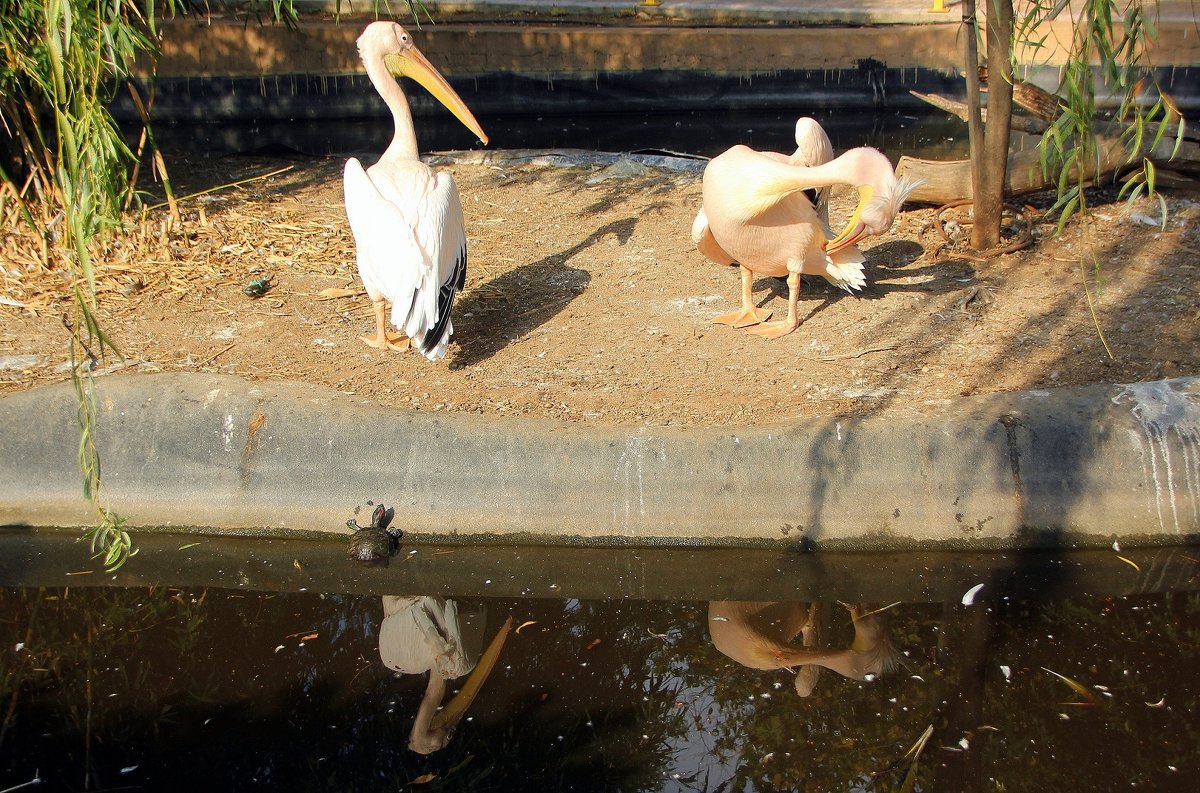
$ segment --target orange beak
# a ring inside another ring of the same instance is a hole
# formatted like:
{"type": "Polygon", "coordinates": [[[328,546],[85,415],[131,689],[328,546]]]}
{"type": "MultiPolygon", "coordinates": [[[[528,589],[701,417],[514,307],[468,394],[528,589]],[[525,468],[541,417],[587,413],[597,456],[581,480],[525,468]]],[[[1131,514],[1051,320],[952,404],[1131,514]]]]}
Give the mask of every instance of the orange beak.
{"type": "Polygon", "coordinates": [[[452,113],[485,144],[490,140],[464,102],[445,79],[417,48],[412,47],[404,52],[391,54],[385,57],[384,62],[390,73],[398,77],[407,76],[419,83],[452,113]]]}
{"type": "Polygon", "coordinates": [[[464,715],[493,669],[512,626],[512,618],[510,615],[483,653],[457,695],[438,713],[432,719],[431,730],[452,728],[464,715]]]}
{"type": "Polygon", "coordinates": [[[866,227],[861,223],[860,219],[863,209],[873,196],[875,191],[870,187],[863,185],[858,187],[860,197],[857,206],[842,232],[825,243],[825,253],[832,253],[853,244],[866,233],[866,227]]]}

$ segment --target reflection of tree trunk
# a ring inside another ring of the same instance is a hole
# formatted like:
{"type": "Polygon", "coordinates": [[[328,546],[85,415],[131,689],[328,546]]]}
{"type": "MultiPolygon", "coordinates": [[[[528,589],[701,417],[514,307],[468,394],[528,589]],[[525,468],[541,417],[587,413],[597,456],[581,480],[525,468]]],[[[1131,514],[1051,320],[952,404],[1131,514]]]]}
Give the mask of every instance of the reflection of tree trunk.
{"type": "MultiPolygon", "coordinates": [[[[988,114],[981,162],[976,168],[976,187],[974,200],[975,220],[972,230],[971,246],[978,250],[985,250],[999,245],[1009,144],[1010,121],[1012,114],[1013,83],[1010,59],[1013,24],[1013,9],[1011,0],[993,0],[990,5],[986,23],[987,31],[987,60],[989,73],[987,110],[988,114]]],[[[976,67],[972,64],[967,64],[968,71],[976,67]]]]}
{"type": "Polygon", "coordinates": [[[964,609],[956,604],[946,604],[942,635],[945,639],[943,664],[945,689],[937,699],[946,703],[941,720],[939,744],[957,746],[962,738],[967,738],[968,746],[964,752],[943,752],[936,773],[937,777],[930,789],[959,791],[966,793],[984,790],[982,751],[977,730],[983,722],[983,708],[985,700],[988,653],[992,623],[988,606],[979,604],[964,609]]]}

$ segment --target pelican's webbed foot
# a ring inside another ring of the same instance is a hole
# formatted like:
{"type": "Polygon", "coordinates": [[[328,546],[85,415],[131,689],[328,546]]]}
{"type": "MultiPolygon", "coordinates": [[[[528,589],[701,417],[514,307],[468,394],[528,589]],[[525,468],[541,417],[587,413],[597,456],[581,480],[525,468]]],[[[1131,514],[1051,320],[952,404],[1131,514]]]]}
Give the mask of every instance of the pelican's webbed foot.
{"type": "Polygon", "coordinates": [[[712,323],[729,325],[735,328],[746,328],[764,322],[772,315],[770,310],[748,306],[736,311],[714,317],[712,323]]]}
{"type": "Polygon", "coordinates": [[[386,331],[381,334],[370,335],[370,336],[365,335],[360,337],[363,342],[372,348],[385,350],[406,351],[410,349],[411,345],[411,341],[403,335],[386,331]]]}
{"type": "Polygon", "coordinates": [[[759,324],[752,327],[747,328],[747,332],[770,339],[775,339],[787,335],[796,330],[800,323],[785,319],[773,322],[759,324]]]}

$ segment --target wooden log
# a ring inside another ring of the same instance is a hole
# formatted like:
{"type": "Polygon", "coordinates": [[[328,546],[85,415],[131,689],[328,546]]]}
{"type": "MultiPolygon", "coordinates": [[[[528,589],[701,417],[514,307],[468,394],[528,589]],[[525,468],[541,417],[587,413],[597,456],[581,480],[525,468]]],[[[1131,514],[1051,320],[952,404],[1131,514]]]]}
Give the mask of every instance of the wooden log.
{"type": "MultiPolygon", "coordinates": [[[[920,179],[924,181],[910,196],[910,201],[940,204],[972,199],[971,164],[969,160],[938,161],[902,156],[897,167],[897,175],[920,179]]],[[[1010,153],[1005,190],[1005,196],[1012,197],[1053,189],[1058,182],[1057,172],[1044,177],[1037,150],[1010,153]]],[[[1084,180],[1090,184],[1111,181],[1140,164],[1140,157],[1131,162],[1124,144],[1117,136],[1097,135],[1098,158],[1086,158],[1084,165],[1084,180]]],[[[1200,144],[1186,137],[1176,155],[1172,158],[1175,142],[1174,132],[1168,131],[1158,145],[1143,154],[1158,168],[1169,170],[1185,179],[1200,178],[1200,144]]],[[[1148,129],[1147,136],[1152,137],[1153,131],[1148,129]]]]}
{"type": "MultiPolygon", "coordinates": [[[[1019,80],[1013,80],[1014,102],[1037,118],[1047,122],[1053,122],[1061,112],[1061,101],[1058,96],[1025,81],[1019,80]]],[[[988,81],[988,70],[986,65],[979,68],[980,79],[985,85],[988,81]]]]}

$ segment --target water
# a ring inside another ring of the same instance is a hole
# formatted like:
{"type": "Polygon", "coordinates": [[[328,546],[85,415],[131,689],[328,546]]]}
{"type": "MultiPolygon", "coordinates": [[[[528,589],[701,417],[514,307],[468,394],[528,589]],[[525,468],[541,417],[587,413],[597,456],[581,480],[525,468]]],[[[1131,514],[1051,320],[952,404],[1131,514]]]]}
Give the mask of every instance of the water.
{"type": "Polygon", "coordinates": [[[3,531],[0,560],[0,791],[40,777],[38,789],[331,790],[899,790],[911,768],[919,790],[1185,790],[1198,772],[1195,670],[1200,657],[1200,558],[1190,549],[1035,554],[854,556],[700,549],[404,548],[386,569],[365,569],[343,560],[341,543],[144,536],[142,554],[115,578],[87,570],[79,547],[59,537],[3,531]],[[513,625],[493,670],[445,748],[424,756],[406,748],[427,676],[392,672],[380,656],[383,595],[418,592],[437,608],[453,601],[467,652],[479,652],[511,615],[513,625]],[[727,628],[747,624],[762,633],[815,607],[816,645],[843,657],[855,634],[849,611],[837,601],[862,605],[860,637],[867,649],[895,649],[900,667],[862,681],[822,668],[807,698],[796,693],[796,675],[786,669],[752,669],[737,661],[727,628]],[[767,620],[756,624],[733,601],[772,601],[767,620]],[[904,757],[930,726],[932,730],[915,762],[904,757]],[[984,583],[969,607],[961,599],[977,583],[984,583]]]}
{"type": "MultiPolygon", "coordinates": [[[[837,151],[863,145],[876,146],[895,158],[902,154],[950,160],[969,156],[965,124],[941,112],[919,108],[832,110],[802,107],[794,112],[682,112],[668,113],[480,116],[480,123],[490,136],[489,150],[570,148],[612,152],[663,151],[710,157],[739,142],[759,149],[794,150],[794,126],[800,115],[811,115],[823,123],[837,151]]],[[[392,134],[390,117],[372,119],[252,121],[210,123],[160,122],[155,128],[158,141],[168,153],[293,153],[324,156],[383,152],[392,134]]],[[[417,119],[418,140],[423,151],[480,148],[470,132],[445,112],[417,119]]]]}

